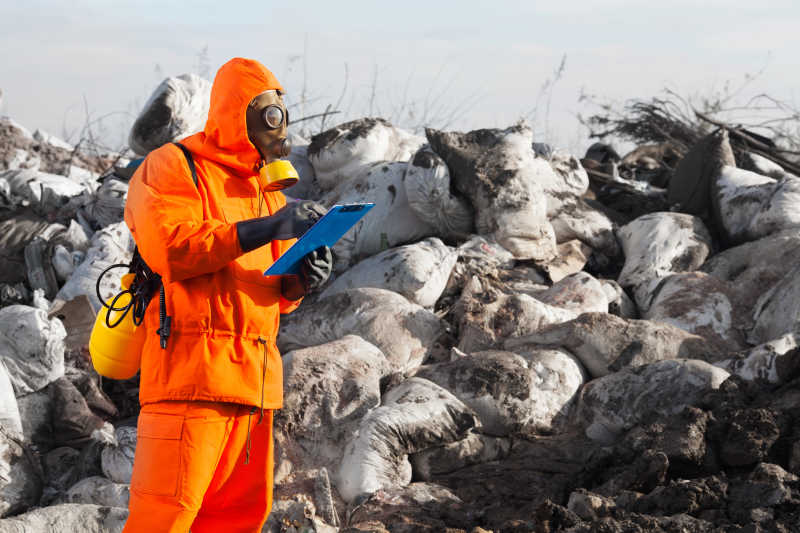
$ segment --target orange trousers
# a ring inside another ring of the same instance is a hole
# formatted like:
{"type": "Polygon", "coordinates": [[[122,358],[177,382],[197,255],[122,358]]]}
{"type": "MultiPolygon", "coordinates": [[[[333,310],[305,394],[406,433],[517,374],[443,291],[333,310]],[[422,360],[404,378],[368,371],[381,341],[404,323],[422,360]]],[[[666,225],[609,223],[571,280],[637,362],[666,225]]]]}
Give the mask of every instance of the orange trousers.
{"type": "Polygon", "coordinates": [[[204,532],[260,532],[272,506],[273,460],[272,411],[266,409],[259,423],[261,411],[251,407],[225,403],[170,401],[147,404],[142,407],[138,421],[138,436],[130,491],[129,516],[123,533],[204,532]]]}

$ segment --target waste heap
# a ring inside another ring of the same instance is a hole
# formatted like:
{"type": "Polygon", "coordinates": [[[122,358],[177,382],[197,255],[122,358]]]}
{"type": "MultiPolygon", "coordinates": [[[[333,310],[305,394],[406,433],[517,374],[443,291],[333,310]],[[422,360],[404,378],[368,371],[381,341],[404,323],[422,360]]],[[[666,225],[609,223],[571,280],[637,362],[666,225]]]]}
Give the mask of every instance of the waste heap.
{"type": "MultiPolygon", "coordinates": [[[[582,160],[537,142],[525,124],[465,133],[430,129],[418,136],[375,117],[340,124],[305,141],[296,136],[291,158],[302,179],[285,193],[328,205],[368,201],[377,204],[335,247],[336,266],[331,281],[282,321],[278,341],[284,360],[285,402],[276,419],[275,505],[265,531],[375,532],[422,531],[669,532],[796,531],[800,520],[800,361],[800,260],[800,178],[761,153],[731,146],[732,129],[723,125],[684,148],[619,157],[610,145],[594,145],[582,160]]],[[[3,249],[0,325],[0,444],[0,531],[36,531],[57,520],[68,531],[120,530],[124,522],[136,440],[137,382],[100,380],[87,359],[88,330],[99,307],[93,284],[103,267],[130,259],[133,243],[121,218],[130,170],[112,166],[101,178],[55,165],[45,154],[69,149],[49,137],[30,135],[9,119],[2,119],[0,143],[20,148],[0,150],[3,249]]],[[[202,124],[203,84],[187,76],[162,83],[134,127],[137,150],[146,151],[192,131],[163,132],[167,124],[202,124]]],[[[102,160],[80,167],[96,173],[102,160]]],[[[109,278],[102,295],[118,290],[109,278]]]]}

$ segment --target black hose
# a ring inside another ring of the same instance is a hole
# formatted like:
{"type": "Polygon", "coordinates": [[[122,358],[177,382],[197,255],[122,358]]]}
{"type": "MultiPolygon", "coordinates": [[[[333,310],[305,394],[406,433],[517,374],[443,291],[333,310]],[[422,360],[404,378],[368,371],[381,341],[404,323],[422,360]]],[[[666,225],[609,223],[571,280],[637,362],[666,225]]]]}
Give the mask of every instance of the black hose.
{"type": "Polygon", "coordinates": [[[143,322],[146,309],[153,295],[162,285],[160,276],[152,271],[136,252],[130,264],[114,264],[103,270],[96,282],[96,293],[100,302],[108,311],[105,318],[107,327],[112,328],[120,324],[127,314],[132,311],[132,320],[135,326],[139,326],[143,322]],[[128,289],[123,290],[114,296],[110,303],[106,303],[100,292],[101,281],[106,274],[114,268],[124,268],[134,274],[134,278],[128,289]],[[130,301],[124,306],[117,306],[118,301],[125,294],[130,295],[130,301]],[[112,323],[111,316],[112,312],[120,313],[112,323]]]}
{"type": "Polygon", "coordinates": [[[133,292],[129,290],[123,290],[114,297],[109,308],[110,311],[106,313],[105,320],[107,327],[113,328],[120,324],[131,309],[134,307],[133,302],[133,292]],[[126,294],[131,294],[131,301],[123,307],[119,308],[114,307],[116,301],[126,294]],[[116,310],[117,309],[122,311],[113,324],[110,322],[111,310],[116,310]]]}
{"type": "Polygon", "coordinates": [[[104,299],[100,292],[100,287],[102,279],[109,271],[115,268],[124,268],[129,269],[129,264],[113,264],[107,268],[98,276],[96,284],[96,294],[101,304],[110,311],[123,311],[128,307],[122,308],[114,308],[113,303],[115,303],[117,298],[114,299],[111,306],[105,303],[104,299]]]}

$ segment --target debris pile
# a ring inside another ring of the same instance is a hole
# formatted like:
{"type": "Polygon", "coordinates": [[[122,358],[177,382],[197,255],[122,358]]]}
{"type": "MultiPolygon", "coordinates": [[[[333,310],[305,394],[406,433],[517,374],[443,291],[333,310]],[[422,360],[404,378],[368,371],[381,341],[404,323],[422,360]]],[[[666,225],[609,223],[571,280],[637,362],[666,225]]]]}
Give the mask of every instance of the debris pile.
{"type": "MultiPolygon", "coordinates": [[[[285,402],[275,418],[275,505],[264,531],[374,532],[795,531],[800,520],[800,297],[800,218],[800,182],[795,164],[749,133],[720,123],[703,132],[661,117],[649,130],[669,134],[622,157],[609,145],[593,145],[582,160],[538,143],[525,124],[461,133],[428,129],[421,138],[374,117],[341,124],[306,141],[295,136],[291,158],[302,179],[285,194],[325,204],[373,201],[376,207],[335,246],[335,271],[329,283],[281,321],[278,343],[283,355],[285,402]]],[[[0,174],[0,198],[3,202],[0,292],[0,532],[32,530],[57,520],[73,531],[122,529],[136,442],[137,379],[117,383],[99,379],[87,357],[88,333],[98,306],[94,284],[104,267],[129,260],[134,244],[121,218],[130,171],[116,167],[88,181],[51,161],[13,136],[25,130],[4,118],[5,171],[0,174]]],[[[172,113],[202,114],[203,88],[184,78],[162,86],[147,107],[162,118],[136,122],[136,141],[143,151],[184,134],[172,113]]],[[[119,290],[109,278],[103,298],[119,290]]]]}

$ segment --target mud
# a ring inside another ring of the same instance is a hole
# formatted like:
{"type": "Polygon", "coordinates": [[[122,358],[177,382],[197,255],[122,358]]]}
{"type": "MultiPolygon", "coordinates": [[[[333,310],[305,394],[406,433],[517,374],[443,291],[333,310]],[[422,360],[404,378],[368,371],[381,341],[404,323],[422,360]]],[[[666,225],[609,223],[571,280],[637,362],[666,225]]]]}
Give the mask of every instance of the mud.
{"type": "MultiPolygon", "coordinates": [[[[491,531],[562,532],[711,532],[754,531],[797,532],[800,515],[800,483],[796,464],[790,464],[792,445],[800,439],[800,415],[795,408],[800,397],[800,376],[782,387],[764,387],[731,377],[718,390],[707,393],[698,404],[670,417],[660,417],[641,427],[634,428],[610,446],[599,446],[579,434],[564,434],[514,442],[508,456],[495,461],[465,467],[453,473],[434,475],[431,479],[459,498],[458,507],[469,509],[475,525],[491,531]],[[732,447],[752,451],[747,456],[730,456],[732,447]]],[[[448,517],[443,506],[434,510],[405,509],[383,523],[392,531],[392,524],[418,521],[425,516],[437,516],[437,527],[469,531],[458,518],[448,517]]],[[[433,531],[433,525],[419,531],[433,531]]]]}

